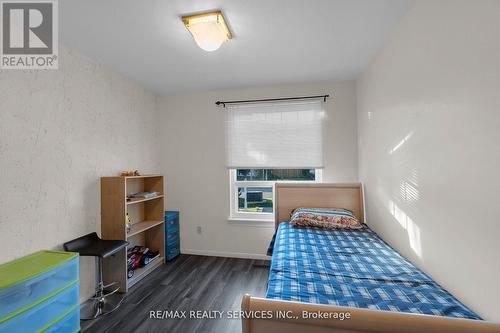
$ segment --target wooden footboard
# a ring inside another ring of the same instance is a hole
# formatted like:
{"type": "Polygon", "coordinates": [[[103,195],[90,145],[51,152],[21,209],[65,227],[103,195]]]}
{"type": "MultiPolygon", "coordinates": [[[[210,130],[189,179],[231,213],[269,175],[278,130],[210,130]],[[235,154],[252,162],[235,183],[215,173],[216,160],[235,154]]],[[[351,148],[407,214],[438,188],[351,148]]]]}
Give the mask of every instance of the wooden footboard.
{"type": "Polygon", "coordinates": [[[242,302],[242,333],[321,333],[325,332],[334,333],[458,333],[500,333],[500,323],[424,315],[374,310],[326,305],[284,301],[267,299],[244,295],[242,302]]]}

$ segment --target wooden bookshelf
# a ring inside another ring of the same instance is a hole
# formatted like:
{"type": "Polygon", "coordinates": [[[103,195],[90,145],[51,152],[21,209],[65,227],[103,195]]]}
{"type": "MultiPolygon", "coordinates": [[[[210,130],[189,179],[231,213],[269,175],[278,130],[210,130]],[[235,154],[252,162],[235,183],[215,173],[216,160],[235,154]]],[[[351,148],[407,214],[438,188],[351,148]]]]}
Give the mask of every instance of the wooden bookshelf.
{"type": "Polygon", "coordinates": [[[114,239],[125,240],[130,243],[128,247],[111,257],[104,259],[103,268],[103,277],[105,284],[117,281],[120,285],[120,292],[126,292],[135,284],[165,262],[164,243],[165,238],[164,231],[164,183],[162,174],[125,177],[101,177],[101,233],[103,239],[114,239]],[[127,278],[127,249],[137,245],[145,246],[154,251],[160,251],[160,257],[155,259],[143,268],[137,268],[131,278],[127,278]],[[160,192],[158,196],[150,198],[138,198],[127,201],[127,192],[160,192]],[[125,217],[128,212],[132,220],[132,225],[130,231],[126,233],[125,217]]]}

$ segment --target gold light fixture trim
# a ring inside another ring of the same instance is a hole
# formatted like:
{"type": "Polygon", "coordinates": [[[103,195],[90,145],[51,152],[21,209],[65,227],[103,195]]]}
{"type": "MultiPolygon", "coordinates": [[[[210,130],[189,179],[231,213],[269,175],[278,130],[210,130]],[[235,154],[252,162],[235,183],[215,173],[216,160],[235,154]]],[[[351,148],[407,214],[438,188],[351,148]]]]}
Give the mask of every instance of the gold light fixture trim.
{"type": "Polygon", "coordinates": [[[209,12],[187,16],[183,16],[182,19],[183,23],[192,35],[199,47],[207,51],[213,51],[217,49],[226,41],[232,39],[232,34],[228,27],[221,11],[215,11],[209,12]]]}

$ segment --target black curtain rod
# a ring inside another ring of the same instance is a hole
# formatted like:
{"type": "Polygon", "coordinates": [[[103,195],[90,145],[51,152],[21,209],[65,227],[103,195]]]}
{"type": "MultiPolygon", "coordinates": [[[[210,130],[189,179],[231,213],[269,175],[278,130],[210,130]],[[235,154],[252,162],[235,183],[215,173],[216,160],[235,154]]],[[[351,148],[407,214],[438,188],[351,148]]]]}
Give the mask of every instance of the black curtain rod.
{"type": "Polygon", "coordinates": [[[289,100],[310,99],[323,98],[324,102],[326,102],[326,99],[330,97],[330,96],[331,95],[328,94],[324,95],[311,96],[293,97],[282,98],[262,99],[249,100],[227,101],[217,101],[215,104],[218,106],[222,105],[224,107],[228,104],[238,104],[245,103],[266,102],[280,101],[289,100]]]}

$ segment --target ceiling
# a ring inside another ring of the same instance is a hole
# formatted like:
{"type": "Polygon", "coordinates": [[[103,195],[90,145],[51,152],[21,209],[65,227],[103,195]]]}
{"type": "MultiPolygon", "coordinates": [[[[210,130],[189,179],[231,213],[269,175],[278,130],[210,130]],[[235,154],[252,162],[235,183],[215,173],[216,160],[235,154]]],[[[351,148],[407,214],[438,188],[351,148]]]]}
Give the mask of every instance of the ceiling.
{"type": "Polygon", "coordinates": [[[61,42],[67,46],[74,48],[105,66],[118,72],[158,94],[168,95],[186,92],[268,85],[337,81],[356,78],[382,45],[397,20],[404,14],[411,4],[410,0],[223,0],[216,1],[206,0],[65,0],[59,2],[59,31],[61,42]],[[206,52],[198,48],[179,16],[221,8],[235,37],[215,52],[206,52]]]}

